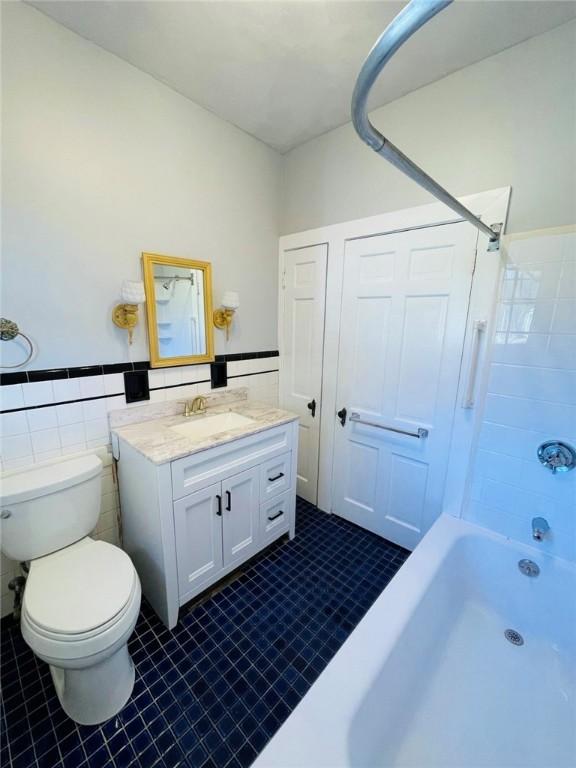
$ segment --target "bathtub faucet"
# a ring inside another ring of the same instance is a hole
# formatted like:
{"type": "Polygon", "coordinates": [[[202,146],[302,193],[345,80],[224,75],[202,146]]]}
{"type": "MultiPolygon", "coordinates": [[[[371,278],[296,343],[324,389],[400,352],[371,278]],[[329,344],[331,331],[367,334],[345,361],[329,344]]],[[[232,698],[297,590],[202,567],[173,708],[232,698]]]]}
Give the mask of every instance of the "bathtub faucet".
{"type": "Polygon", "coordinates": [[[546,519],[541,517],[537,517],[532,519],[532,533],[533,539],[538,541],[542,541],[549,531],[550,527],[546,519]]]}

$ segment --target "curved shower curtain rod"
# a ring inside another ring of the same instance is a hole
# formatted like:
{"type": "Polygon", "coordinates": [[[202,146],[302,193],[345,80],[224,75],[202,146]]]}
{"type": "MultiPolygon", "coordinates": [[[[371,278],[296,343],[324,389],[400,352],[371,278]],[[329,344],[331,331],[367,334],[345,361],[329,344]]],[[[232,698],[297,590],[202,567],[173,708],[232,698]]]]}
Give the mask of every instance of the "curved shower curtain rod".
{"type": "Polygon", "coordinates": [[[389,141],[371,123],[367,114],[367,103],[370,90],[383,68],[396,52],[411,35],[442,10],[453,2],[453,0],[411,0],[408,4],[394,19],[377,40],[367,57],[358,76],[352,98],[352,121],[356,131],[362,140],[376,152],[482,232],[489,237],[491,250],[498,248],[501,225],[495,224],[489,227],[470,211],[389,141]]]}

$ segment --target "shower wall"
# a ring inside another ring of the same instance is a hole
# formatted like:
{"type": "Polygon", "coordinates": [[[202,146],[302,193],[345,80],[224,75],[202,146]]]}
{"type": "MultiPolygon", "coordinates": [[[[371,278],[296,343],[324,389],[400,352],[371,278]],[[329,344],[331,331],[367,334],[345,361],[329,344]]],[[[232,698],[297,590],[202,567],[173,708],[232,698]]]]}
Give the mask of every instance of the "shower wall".
{"type": "Polygon", "coordinates": [[[468,499],[464,511],[465,518],[518,540],[535,545],[539,550],[576,560],[576,471],[554,474],[538,462],[537,449],[540,443],[553,439],[563,440],[576,447],[576,228],[571,230],[531,233],[507,240],[504,252],[506,262],[501,282],[494,333],[489,349],[482,420],[472,467],[468,499]],[[546,518],[551,526],[550,535],[541,543],[531,539],[531,519],[538,516],[546,518]]]}

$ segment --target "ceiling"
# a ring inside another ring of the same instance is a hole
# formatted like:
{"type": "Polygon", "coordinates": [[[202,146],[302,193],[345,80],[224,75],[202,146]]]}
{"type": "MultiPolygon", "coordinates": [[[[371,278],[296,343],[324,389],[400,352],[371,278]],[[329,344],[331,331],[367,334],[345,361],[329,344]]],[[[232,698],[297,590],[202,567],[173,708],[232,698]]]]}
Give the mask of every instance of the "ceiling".
{"type": "MultiPolygon", "coordinates": [[[[393,1],[337,0],[183,0],[109,0],[36,0],[32,5],[70,29],[158,79],[185,96],[283,153],[349,120],[350,97],[359,68],[375,40],[404,4],[393,1]]],[[[380,106],[444,76],[576,17],[576,2],[549,0],[458,0],[422,28],[391,61],[373,90],[372,107],[380,106]]]]}

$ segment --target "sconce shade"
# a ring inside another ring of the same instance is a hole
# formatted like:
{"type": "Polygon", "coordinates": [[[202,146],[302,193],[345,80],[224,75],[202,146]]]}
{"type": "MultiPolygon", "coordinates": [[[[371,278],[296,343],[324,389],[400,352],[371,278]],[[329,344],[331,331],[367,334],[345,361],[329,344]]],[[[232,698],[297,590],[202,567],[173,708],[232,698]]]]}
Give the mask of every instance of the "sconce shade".
{"type": "Polygon", "coordinates": [[[125,280],[122,282],[121,295],[123,301],[130,304],[141,304],[145,302],[145,294],[143,281],[133,281],[125,280]]]}
{"type": "Polygon", "coordinates": [[[226,309],[230,309],[235,310],[240,306],[239,298],[239,294],[234,291],[226,291],[223,296],[222,301],[222,306],[226,309]]]}

